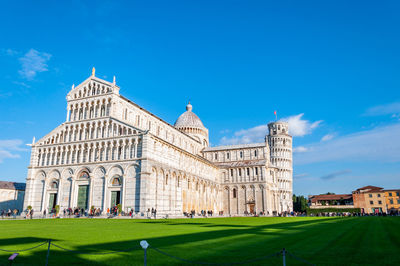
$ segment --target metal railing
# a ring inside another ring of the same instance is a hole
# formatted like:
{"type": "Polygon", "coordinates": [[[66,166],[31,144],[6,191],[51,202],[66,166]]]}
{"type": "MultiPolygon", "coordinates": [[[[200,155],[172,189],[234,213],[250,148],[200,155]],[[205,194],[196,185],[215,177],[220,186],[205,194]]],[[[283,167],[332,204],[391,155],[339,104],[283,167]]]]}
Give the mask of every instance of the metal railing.
{"type": "MultiPolygon", "coordinates": [[[[282,256],[282,262],[283,266],[286,266],[286,262],[287,256],[289,256],[296,260],[308,265],[316,265],[306,260],[299,257],[288,251],[284,248],[281,250],[267,255],[252,259],[238,262],[227,262],[223,263],[219,262],[214,262],[196,261],[183,258],[177,256],[166,252],[150,245],[146,240],[141,240],[140,245],[144,251],[144,265],[147,266],[147,249],[151,249],[160,254],[184,263],[202,265],[233,265],[248,264],[260,261],[264,261],[272,258],[282,256]]],[[[19,250],[12,250],[0,249],[0,251],[13,253],[18,252],[23,252],[35,249],[47,244],[46,260],[45,265],[47,266],[49,260],[51,248],[52,246],[66,252],[77,254],[104,255],[127,252],[135,250],[140,250],[140,247],[132,247],[127,249],[104,252],[86,251],[74,250],[68,249],[56,244],[52,243],[51,239],[48,240],[30,248],[23,249],[19,250]]]]}

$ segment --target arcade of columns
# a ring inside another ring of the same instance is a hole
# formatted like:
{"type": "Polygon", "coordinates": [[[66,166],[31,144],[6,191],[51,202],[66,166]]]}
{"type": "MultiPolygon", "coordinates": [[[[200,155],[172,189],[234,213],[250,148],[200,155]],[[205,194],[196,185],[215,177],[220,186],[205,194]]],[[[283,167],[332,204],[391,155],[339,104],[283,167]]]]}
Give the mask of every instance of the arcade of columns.
{"type": "Polygon", "coordinates": [[[194,209],[197,213],[202,210],[219,210],[220,207],[219,200],[220,195],[219,190],[219,185],[215,182],[191,175],[181,171],[167,170],[160,167],[152,167],[152,188],[154,195],[154,200],[150,205],[159,211],[165,213],[173,211],[178,215],[182,212],[190,213],[194,209]]]}

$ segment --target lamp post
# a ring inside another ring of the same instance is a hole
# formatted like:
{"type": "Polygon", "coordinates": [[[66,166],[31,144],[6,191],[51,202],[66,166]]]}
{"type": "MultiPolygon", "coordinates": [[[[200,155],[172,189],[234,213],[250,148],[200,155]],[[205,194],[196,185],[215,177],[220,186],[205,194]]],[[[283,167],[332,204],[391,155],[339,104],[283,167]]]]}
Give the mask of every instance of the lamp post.
{"type": "Polygon", "coordinates": [[[142,240],[140,243],[141,246],[144,250],[144,266],[147,266],[147,249],[149,246],[148,242],[146,240],[142,240]]]}

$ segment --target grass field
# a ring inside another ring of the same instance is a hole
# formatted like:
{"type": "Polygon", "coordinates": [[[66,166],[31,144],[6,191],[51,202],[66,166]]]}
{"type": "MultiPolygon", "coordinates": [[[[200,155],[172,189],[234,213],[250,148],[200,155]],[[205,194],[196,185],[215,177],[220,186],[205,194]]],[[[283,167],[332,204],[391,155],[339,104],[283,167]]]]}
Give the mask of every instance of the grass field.
{"type": "MultiPolygon", "coordinates": [[[[264,256],[279,251],[284,247],[297,256],[317,265],[369,265],[373,264],[388,265],[400,265],[400,217],[360,217],[334,218],[320,217],[250,218],[216,218],[165,220],[136,220],[74,219],[32,220],[0,221],[0,249],[20,249],[32,247],[51,238],[53,243],[68,249],[90,252],[94,254],[79,254],[67,252],[51,246],[49,265],[76,265],[80,264],[105,265],[143,265],[143,252],[138,241],[145,239],[154,247],[182,258],[198,261],[223,263],[238,262],[264,256]],[[131,247],[138,250],[108,255],[95,255],[95,253],[127,249],[131,247]]],[[[47,249],[47,244],[36,249],[20,253],[13,265],[44,265],[47,249]]],[[[148,253],[148,265],[184,265],[184,263],[165,256],[149,248],[148,253]]],[[[282,256],[253,263],[253,265],[282,265],[282,256]]],[[[10,253],[0,251],[0,265],[8,265],[7,259],[10,253]]],[[[303,264],[288,256],[286,265],[301,265],[303,264]]]]}

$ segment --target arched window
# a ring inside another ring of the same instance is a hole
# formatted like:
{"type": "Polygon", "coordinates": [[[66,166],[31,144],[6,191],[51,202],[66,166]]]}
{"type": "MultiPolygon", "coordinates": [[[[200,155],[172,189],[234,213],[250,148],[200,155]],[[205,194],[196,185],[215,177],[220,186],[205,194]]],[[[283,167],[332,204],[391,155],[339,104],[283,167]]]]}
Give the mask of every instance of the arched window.
{"type": "Polygon", "coordinates": [[[237,191],[235,187],[233,190],[233,198],[237,198],[237,191]]]}
{"type": "Polygon", "coordinates": [[[54,180],[51,184],[51,188],[53,189],[57,189],[58,187],[58,183],[55,181],[54,180]]]}
{"type": "Polygon", "coordinates": [[[112,180],[112,181],[111,185],[114,186],[121,186],[121,179],[118,177],[114,177],[112,180]]]}
{"type": "Polygon", "coordinates": [[[79,175],[79,179],[89,179],[89,175],[88,172],[84,171],[79,175]]]}

